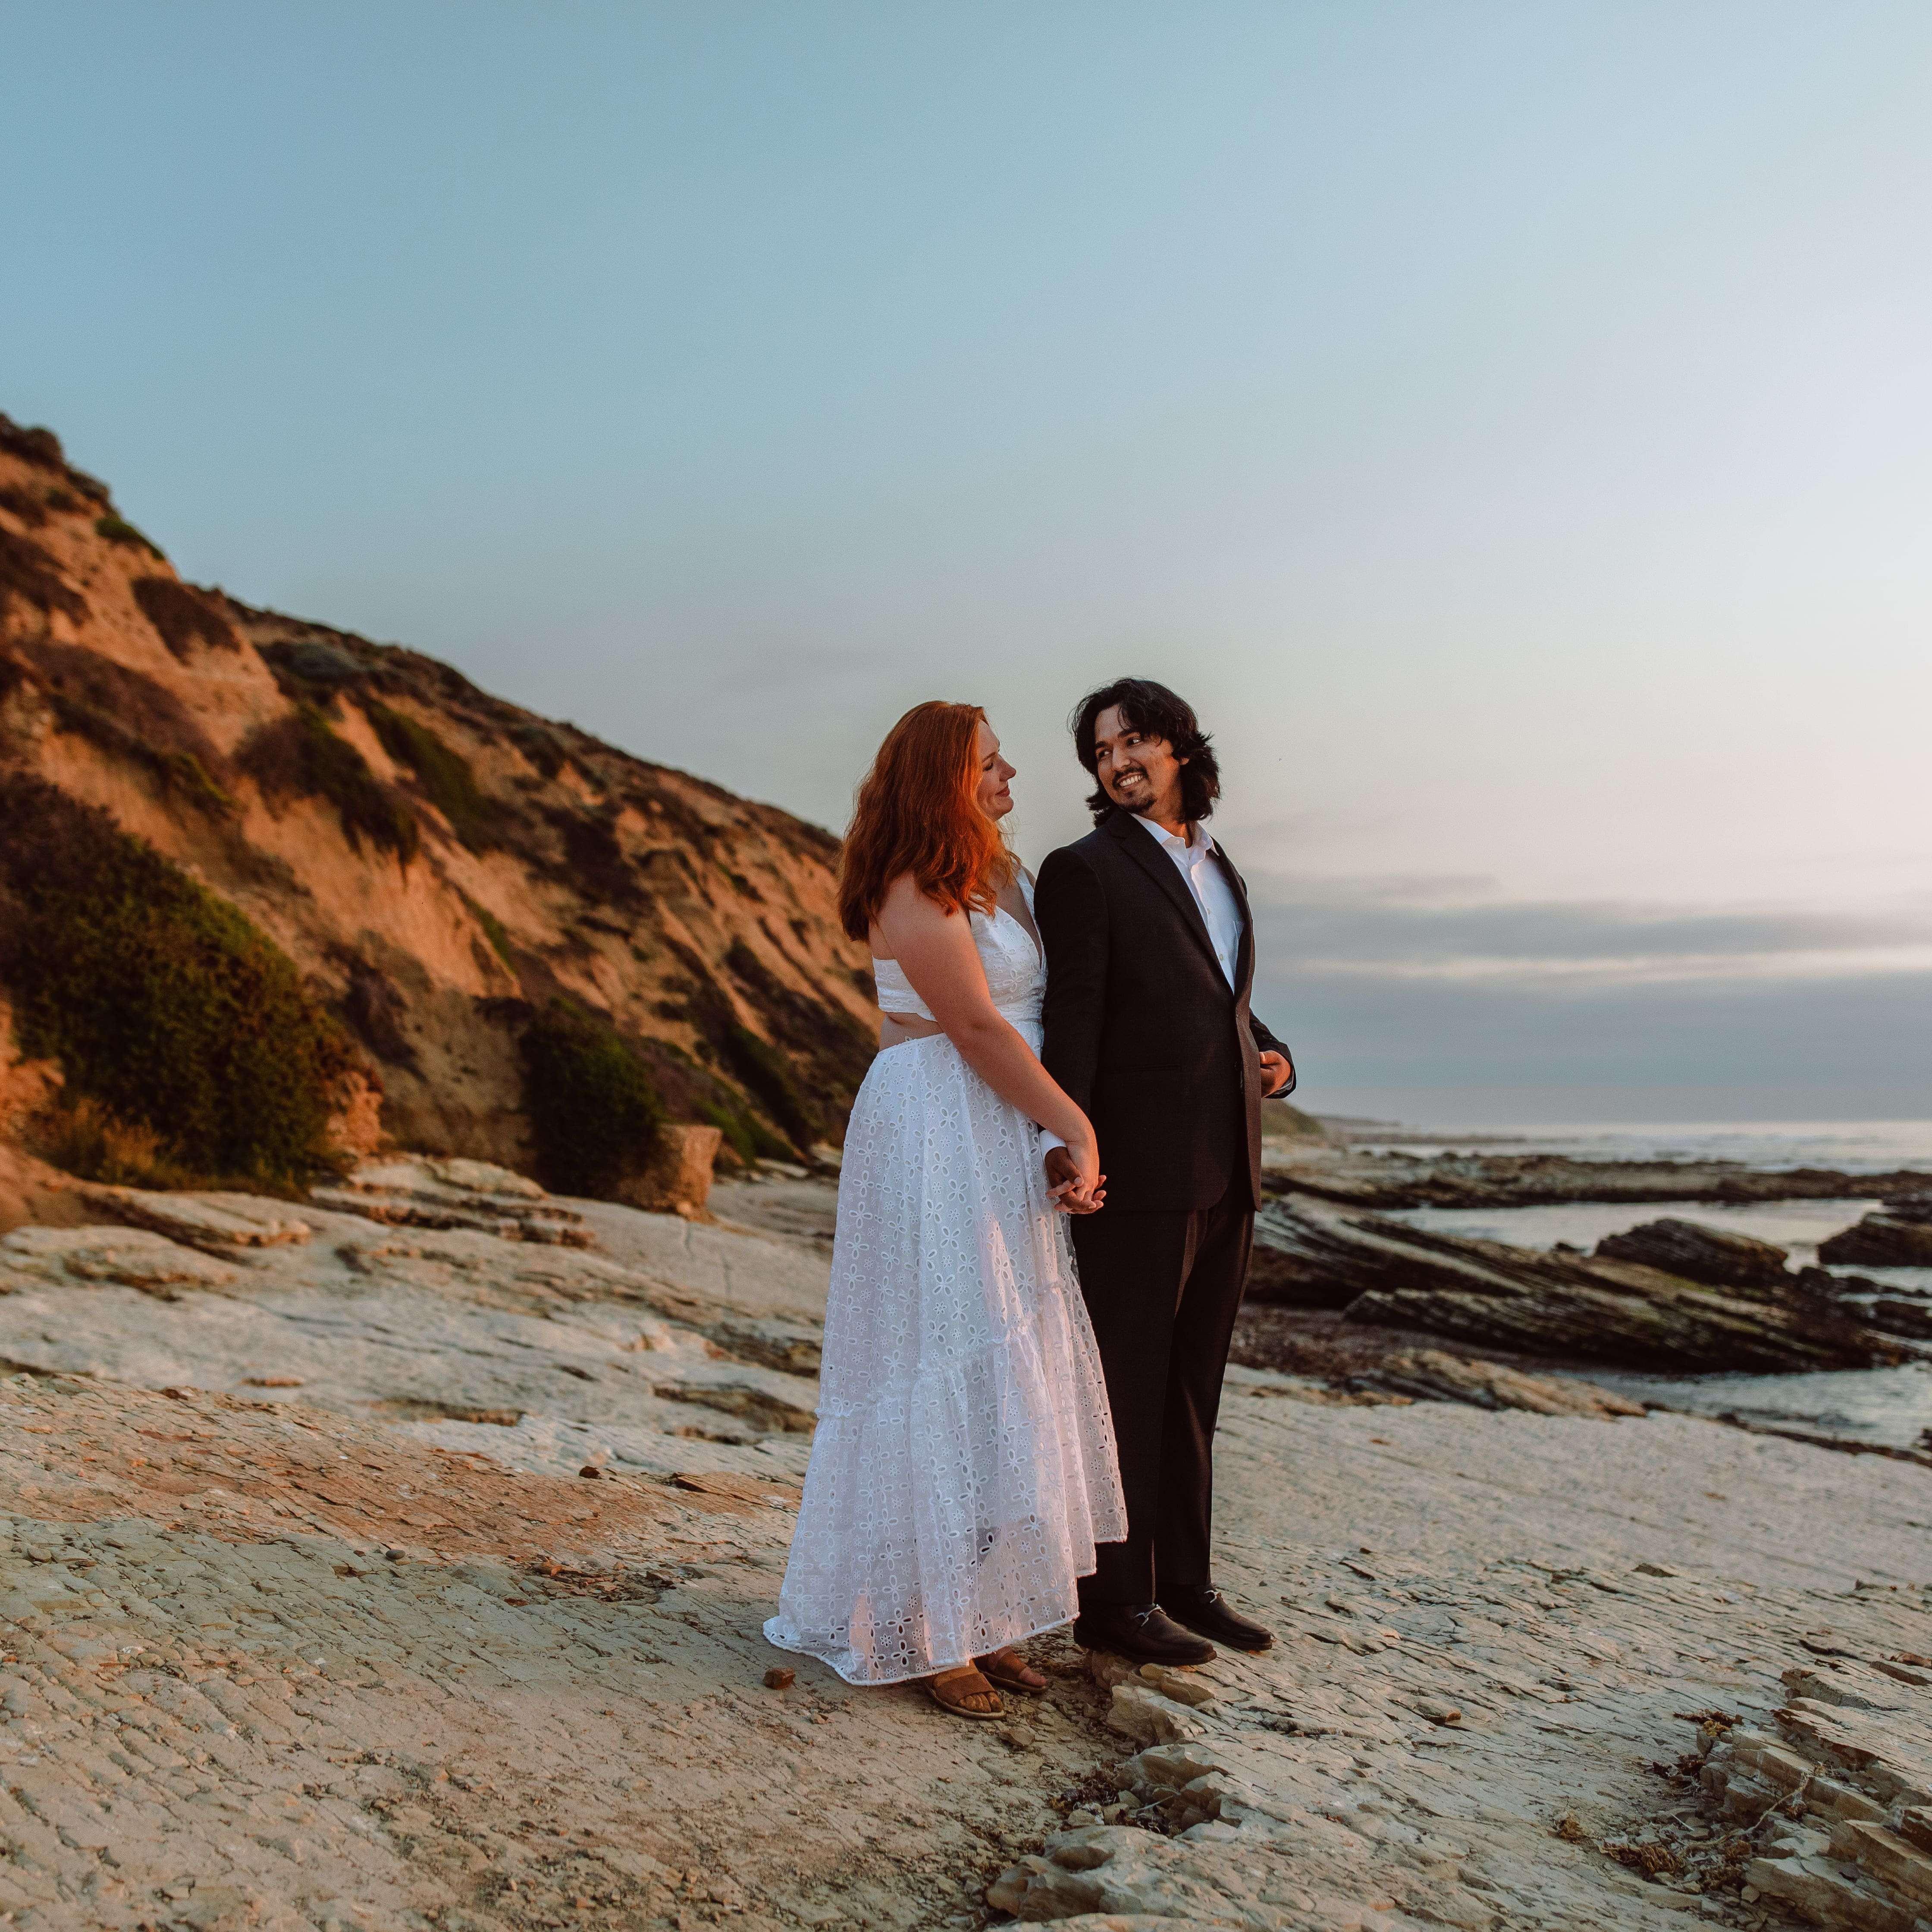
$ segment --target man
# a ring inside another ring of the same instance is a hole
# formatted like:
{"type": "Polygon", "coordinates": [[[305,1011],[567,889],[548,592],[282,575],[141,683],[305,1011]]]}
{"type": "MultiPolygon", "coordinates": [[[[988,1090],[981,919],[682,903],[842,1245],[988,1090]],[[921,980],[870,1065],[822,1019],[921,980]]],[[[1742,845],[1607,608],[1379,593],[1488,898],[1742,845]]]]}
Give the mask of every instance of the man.
{"type": "MultiPolygon", "coordinates": [[[[1044,1065],[1094,1124],[1106,1178],[1106,1205],[1070,1226],[1112,1408],[1130,1523],[1126,1541],[1100,1547],[1097,1574],[1082,1581],[1076,1641],[1143,1661],[1198,1664],[1215,1655],[1208,1638],[1248,1652],[1268,1648],[1272,1633],[1232,1609],[1210,1581],[1211,1447],[1226,1358],[1244,1282],[1260,1187],[1260,1102],[1294,1086],[1289,1052],[1249,1010],[1255,948],[1244,885],[1204,825],[1220,791],[1216,760],[1190,706],[1158,682],[1126,678],[1089,694],[1074,715],[1075,749],[1098,785],[1089,800],[1097,829],[1046,859],[1036,885],[1036,915],[1046,956],[1044,1065]]],[[[1077,1178],[1070,1156],[1048,1136],[1046,1160],[1051,1185],[1077,1178]]]]}

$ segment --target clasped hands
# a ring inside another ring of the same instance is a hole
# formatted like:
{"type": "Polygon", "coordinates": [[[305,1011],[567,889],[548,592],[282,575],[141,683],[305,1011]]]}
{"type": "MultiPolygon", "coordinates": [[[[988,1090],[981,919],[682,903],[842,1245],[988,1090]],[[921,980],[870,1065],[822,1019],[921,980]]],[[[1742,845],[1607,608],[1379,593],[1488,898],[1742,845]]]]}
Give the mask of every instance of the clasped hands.
{"type": "MultiPolygon", "coordinates": [[[[1063,1145],[1048,1149],[1043,1158],[1049,1197],[1059,1212],[1082,1214],[1096,1212],[1106,1202],[1105,1174],[1098,1174],[1090,1186],[1085,1181],[1072,1154],[1063,1145]]],[[[1258,1060],[1267,1082],[1265,1094],[1269,1097],[1281,1090],[1293,1076],[1292,1065],[1286,1056],[1274,1050],[1261,1052],[1258,1060]]]]}
{"type": "Polygon", "coordinates": [[[1048,1186],[1048,1196],[1058,1211],[1078,1215],[1097,1211],[1105,1202],[1105,1174],[1098,1174],[1090,1185],[1082,1175],[1072,1154],[1064,1145],[1049,1148],[1044,1155],[1044,1166],[1048,1186]]]}

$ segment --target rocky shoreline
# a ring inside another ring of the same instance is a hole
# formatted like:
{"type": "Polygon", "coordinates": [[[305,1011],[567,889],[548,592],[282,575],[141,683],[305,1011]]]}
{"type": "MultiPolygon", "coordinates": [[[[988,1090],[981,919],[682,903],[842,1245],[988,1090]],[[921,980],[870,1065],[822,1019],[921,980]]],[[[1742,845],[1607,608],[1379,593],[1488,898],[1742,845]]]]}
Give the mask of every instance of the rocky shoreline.
{"type": "Polygon", "coordinates": [[[1297,1140],[1270,1142],[1267,1169],[1270,1184],[1283,1192],[1364,1209],[1388,1210],[1423,1208],[1506,1208],[1586,1202],[1739,1204],[1807,1199],[1878,1198],[1932,1192],[1932,1174],[1907,1169],[1874,1174],[1812,1168],[1761,1171],[1727,1161],[1589,1161],[1553,1154],[1417,1154],[1309,1145],[1297,1140]]]}
{"type": "Polygon", "coordinates": [[[1030,1646],[1052,1686],[992,1726],[940,1719],[912,1688],[860,1693],[808,1662],[776,1689],[758,1627],[776,1594],[809,1436],[832,1190],[801,1169],[719,1188],[712,1222],[554,1197],[479,1163],[399,1159],[366,1166],[323,1202],[88,1190],[68,1204],[91,1220],[1,1236],[0,1920],[18,1928],[295,1932],[872,1926],[962,1932],[1019,1917],[1095,1932],[1212,1925],[1250,1932],[1392,1932],[1783,1923],[1784,1912],[1911,1932],[1919,1686],[1894,1677],[1870,1724],[1866,1678],[1791,1680],[1821,1654],[1864,1670],[1932,1652],[1932,1472],[1640,1409],[1523,1352],[1499,1360],[1325,1312],[1258,1305],[1252,1316],[1324,1323],[1352,1360],[1231,1369],[1217,1454],[1220,1580],[1279,1628],[1275,1651],[1179,1674],[1091,1668],[1060,1633],[1030,1646]],[[1764,1816],[1744,1799],[1811,1753],[1764,1816]]]}

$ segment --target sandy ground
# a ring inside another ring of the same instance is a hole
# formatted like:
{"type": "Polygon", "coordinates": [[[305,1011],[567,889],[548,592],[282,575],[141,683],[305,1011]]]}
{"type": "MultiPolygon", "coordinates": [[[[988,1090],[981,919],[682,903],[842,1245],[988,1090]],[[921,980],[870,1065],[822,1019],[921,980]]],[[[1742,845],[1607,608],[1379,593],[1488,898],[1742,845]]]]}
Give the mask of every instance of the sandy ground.
{"type": "MultiPolygon", "coordinates": [[[[1218,1445],[1220,1580],[1281,1633],[1276,1650],[1162,1683],[1099,1682],[1064,1636],[1034,1646],[1053,1686],[993,1726],[946,1719],[911,1688],[863,1693],[762,1642],[792,1521],[796,1436],[760,1466],[758,1443],[676,1435],[682,1399],[640,1402],[686,1468],[604,1462],[593,1478],[514,1448],[533,1428],[396,1420],[382,1406],[378,1330],[407,1328],[409,1279],[388,1280],[358,1334],[356,1377],[313,1400],[308,1390],[152,1387],[72,1370],[90,1320],[105,1351],[118,1308],[194,1330],[171,1358],[214,1365],[229,1308],[254,1337],[290,1250],[220,1292],[33,1282],[4,1353],[64,1350],[0,1385],[0,1924],[24,1928],[518,1928],[568,1924],[956,1927],[1097,1913],[1241,1928],[1626,1926],[1777,1922],[1682,1767],[1705,1712],[1765,1724],[1791,1694],[1783,1674],[1817,1656],[1932,1654],[1932,1473],[1663,1415],[1613,1424],[1423,1404],[1335,1407],[1287,1376],[1235,1371],[1218,1445]],[[1648,1880],[1614,1855],[1671,1834],[1706,1846],[1648,1880]]],[[[802,1322],[824,1261],[810,1196],[751,1186],[721,1202],[718,1229],[583,1206],[607,1268],[643,1270],[708,1319],[740,1297],[746,1321],[802,1322]]],[[[484,1330],[441,1279],[430,1284],[452,1376],[494,1377],[512,1346],[602,1372],[581,1301],[484,1330]]],[[[608,1419],[622,1387],[528,1372],[520,1402],[550,1402],[553,1448],[577,1388],[608,1419]]],[[[424,1338],[402,1332],[409,1376],[421,1386],[424,1338]]],[[[124,1365],[164,1353],[148,1329],[124,1365]]]]}

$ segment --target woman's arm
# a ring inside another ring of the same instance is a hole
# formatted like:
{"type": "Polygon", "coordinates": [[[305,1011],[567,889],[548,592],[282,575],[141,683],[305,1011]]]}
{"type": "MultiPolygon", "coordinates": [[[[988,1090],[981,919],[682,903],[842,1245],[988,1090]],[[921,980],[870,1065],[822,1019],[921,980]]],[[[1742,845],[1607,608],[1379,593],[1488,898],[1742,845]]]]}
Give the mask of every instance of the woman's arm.
{"type": "Polygon", "coordinates": [[[1098,1181],[1097,1154],[1092,1128],[1084,1114],[1046,1071],[1029,1046],[992,1003],[967,917],[944,910],[907,877],[894,882],[875,922],[879,956],[894,958],[966,1061],[1001,1097],[1064,1141],[1088,1185],[1098,1181]]]}

